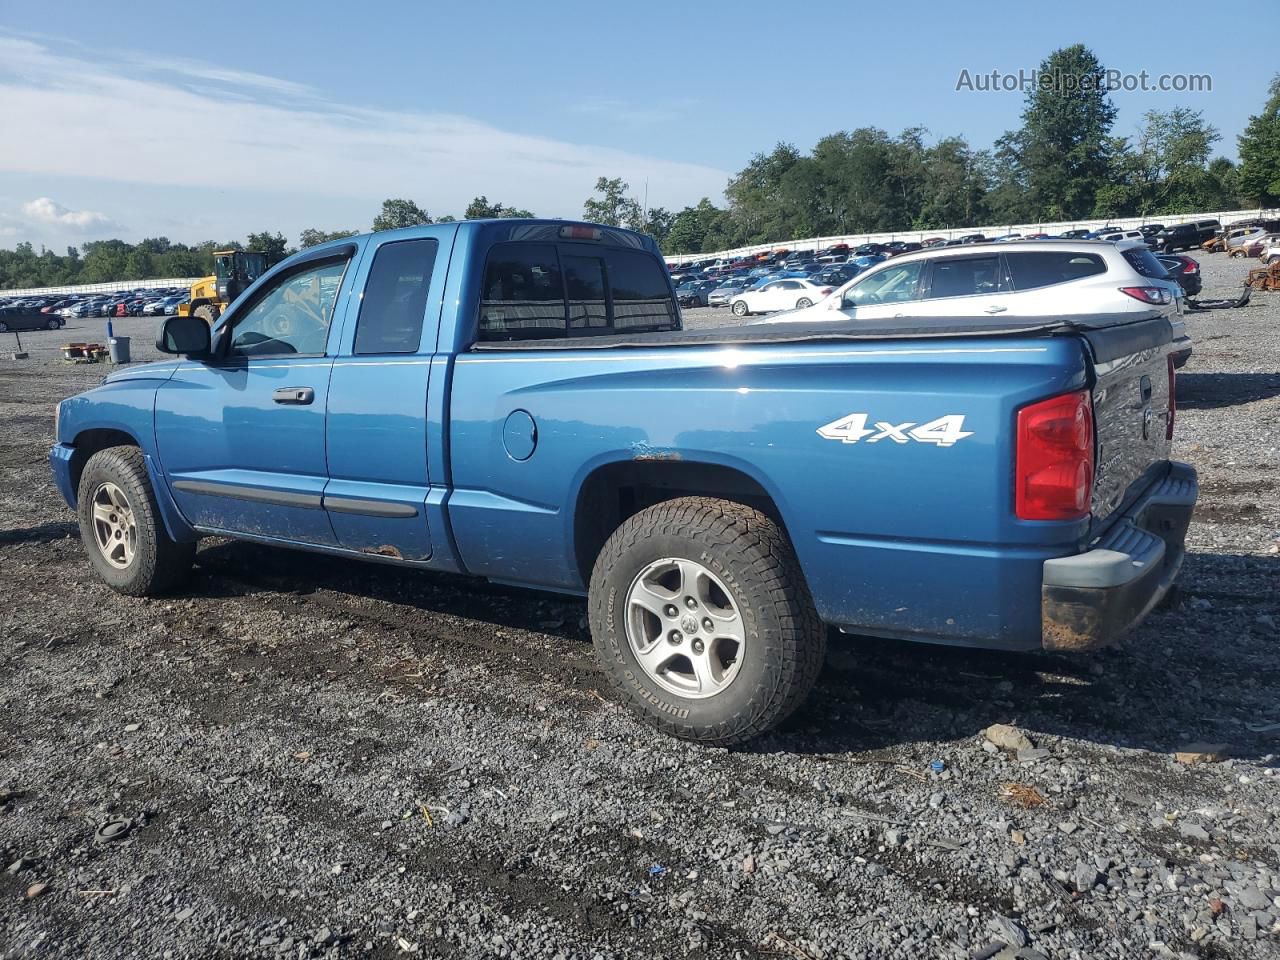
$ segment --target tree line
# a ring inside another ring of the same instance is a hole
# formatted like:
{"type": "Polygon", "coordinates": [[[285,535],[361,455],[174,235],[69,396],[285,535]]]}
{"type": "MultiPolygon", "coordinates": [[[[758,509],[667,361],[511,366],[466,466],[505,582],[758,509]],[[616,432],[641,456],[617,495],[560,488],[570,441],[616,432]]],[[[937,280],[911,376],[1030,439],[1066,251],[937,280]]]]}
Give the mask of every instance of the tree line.
{"type": "MultiPolygon", "coordinates": [[[[1056,85],[1035,84],[1026,97],[1018,129],[1006,132],[990,148],[976,149],[958,135],[930,142],[925,128],[912,126],[895,135],[871,126],[826,135],[806,154],[787,142],[757,155],[728,181],[723,207],[706,198],[678,211],[642,206],[621,178],[599,177],[581,212],[585,220],[633,228],[654,236],[666,254],[693,253],[820,236],[1139,216],[1152,218],[1201,211],[1280,206],[1280,73],[1271,80],[1263,107],[1238,138],[1238,162],[1212,153],[1222,135],[1197,111],[1182,107],[1146,113],[1134,137],[1115,135],[1116,109],[1105,87],[1105,67],[1087,47],[1075,45],[1052,52],[1040,65],[1040,75],[1059,78],[1056,85]]],[[[24,243],[0,253],[0,289],[211,274],[214,249],[244,249],[264,252],[273,264],[296,250],[279,231],[252,233],[243,242],[184,244],[153,237],[133,245],[117,239],[86,243],[61,255],[24,243]]],[[[454,215],[434,216],[412,199],[388,198],[371,223],[373,231],[455,220],[454,215]]],[[[478,197],[464,210],[463,219],[534,216],[530,211],[478,197]]],[[[359,231],[307,228],[298,236],[298,249],[352,235],[359,231]]]]}
{"type": "Polygon", "coordinates": [[[895,135],[870,126],[824,136],[807,154],[787,142],[756,156],[728,182],[724,207],[706,198],[679,211],[642,210],[621,180],[600,179],[584,207],[585,218],[641,229],[655,236],[667,254],[706,252],[810,237],[1126,217],[1158,217],[1192,212],[1280,206],[1280,73],[1271,80],[1263,107],[1238,138],[1238,162],[1212,154],[1222,135],[1197,111],[1184,107],[1146,112],[1134,137],[1115,135],[1116,109],[1104,84],[1105,67],[1088,48],[1076,44],[1053,52],[1040,65],[1040,75],[1060,78],[1057,85],[1034,85],[1026,97],[1019,128],[1005,133],[988,149],[976,149],[959,135],[929,143],[926,129],[912,126],[895,135]]]}
{"type": "MultiPolygon", "coordinates": [[[[220,250],[246,250],[264,253],[269,266],[304,248],[358,234],[358,230],[327,231],[309,227],[300,232],[297,247],[292,247],[283,233],[266,231],[250,233],[244,241],[207,241],[192,245],[174,242],[165,237],[143,239],[134,245],[118,239],[85,242],[81,247],[68,247],[64,255],[45,249],[37,251],[30,242],[19,243],[13,250],[0,249],[0,290],[168,278],[207,276],[213,274],[213,254],[220,250]]],[[[388,198],[370,224],[373,231],[456,220],[453,216],[432,217],[412,199],[388,198]]],[[[490,202],[482,195],[474,199],[464,212],[464,219],[499,217],[533,217],[531,211],[490,202]]]]}

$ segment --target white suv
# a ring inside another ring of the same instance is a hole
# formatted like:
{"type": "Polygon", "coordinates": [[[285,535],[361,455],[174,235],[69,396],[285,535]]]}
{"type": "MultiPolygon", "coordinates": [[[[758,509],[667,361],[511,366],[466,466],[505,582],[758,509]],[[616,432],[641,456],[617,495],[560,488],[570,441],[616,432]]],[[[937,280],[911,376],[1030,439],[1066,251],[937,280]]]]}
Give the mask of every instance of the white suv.
{"type": "Polygon", "coordinates": [[[1142,241],[1062,240],[1047,239],[934,248],[895,257],[862,273],[814,306],[777,315],[760,322],[812,323],[916,317],[1031,317],[1108,314],[1156,311],[1168,317],[1174,326],[1179,366],[1191,352],[1181,318],[1183,291],[1142,241]]]}

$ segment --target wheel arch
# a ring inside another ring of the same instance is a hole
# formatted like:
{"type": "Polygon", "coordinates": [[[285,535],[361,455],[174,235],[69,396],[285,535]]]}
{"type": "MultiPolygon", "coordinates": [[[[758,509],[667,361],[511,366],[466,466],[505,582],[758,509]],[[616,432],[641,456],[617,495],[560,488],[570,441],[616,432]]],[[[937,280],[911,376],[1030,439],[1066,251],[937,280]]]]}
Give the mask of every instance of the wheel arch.
{"type": "Polygon", "coordinates": [[[687,496],[708,496],[752,506],[773,519],[790,539],[778,499],[763,481],[740,466],[706,461],[672,458],[614,460],[597,465],[583,478],[574,501],[572,541],[576,566],[584,586],[589,584],[596,559],[611,534],[628,518],[655,504],[687,496]]]}
{"type": "Polygon", "coordinates": [[[138,439],[128,432],[120,429],[96,427],[82,430],[70,441],[74,451],[70,459],[70,469],[71,489],[78,492],[84,469],[89,459],[97,452],[115,446],[124,446],[143,447],[138,439]]]}
{"type": "Polygon", "coordinates": [[[198,535],[185,520],[173,499],[167,483],[151,451],[133,434],[126,430],[115,427],[89,427],[76,433],[70,444],[73,449],[69,463],[70,492],[77,498],[84,469],[91,457],[102,450],[118,446],[131,446],[141,450],[161,519],[170,538],[177,542],[189,542],[198,539],[198,535]]]}

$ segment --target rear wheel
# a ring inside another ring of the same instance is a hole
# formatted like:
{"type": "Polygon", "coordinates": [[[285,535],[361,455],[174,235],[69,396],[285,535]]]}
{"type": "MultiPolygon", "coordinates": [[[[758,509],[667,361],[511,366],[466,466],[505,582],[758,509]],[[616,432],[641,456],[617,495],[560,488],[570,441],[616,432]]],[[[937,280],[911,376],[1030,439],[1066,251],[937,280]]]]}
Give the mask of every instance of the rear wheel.
{"type": "Polygon", "coordinates": [[[735,316],[740,317],[745,317],[749,315],[749,310],[745,301],[738,300],[732,304],[732,311],[735,316]]]}
{"type": "Polygon", "coordinates": [[[0,321],[0,333],[8,332],[8,327],[7,323],[0,321]]]}
{"type": "Polygon", "coordinates": [[[60,322],[56,319],[50,319],[46,325],[47,329],[52,330],[50,331],[58,330],[60,326],[60,322]]]}
{"type": "Polygon", "coordinates": [[[797,301],[796,306],[797,309],[803,309],[812,306],[812,300],[806,297],[802,297],[797,301]]]}
{"type": "Polygon", "coordinates": [[[614,532],[597,559],[590,584],[589,612],[596,653],[612,684],[635,714],[665,733],[722,747],[742,742],[774,728],[805,701],[824,663],[826,637],[791,547],[781,529],[769,517],[745,505],[713,498],[685,497],[655,505],[629,518],[614,532]]]}
{"type": "Polygon", "coordinates": [[[141,450],[130,445],[104,449],[94,454],[85,466],[78,489],[78,514],[82,540],[91,563],[102,580],[117,592],[134,596],[152,596],[162,593],[186,575],[193,561],[196,548],[195,543],[177,543],[170,538],[161,520],[141,450]]]}
{"type": "Polygon", "coordinates": [[[215,324],[221,314],[217,306],[212,304],[203,304],[194,311],[194,315],[202,319],[211,327],[215,324]]]}

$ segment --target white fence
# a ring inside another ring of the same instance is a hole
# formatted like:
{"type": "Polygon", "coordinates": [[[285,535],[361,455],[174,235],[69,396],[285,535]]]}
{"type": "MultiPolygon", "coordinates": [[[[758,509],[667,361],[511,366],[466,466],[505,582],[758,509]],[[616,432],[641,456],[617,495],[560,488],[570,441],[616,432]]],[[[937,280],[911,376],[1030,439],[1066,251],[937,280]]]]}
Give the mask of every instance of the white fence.
{"type": "Polygon", "coordinates": [[[0,297],[13,297],[51,295],[56,294],[60,295],[123,292],[141,288],[174,287],[188,288],[200,278],[195,276],[185,278],[168,278],[110,282],[82,285],[15,289],[0,289],[0,297]]]}
{"type": "Polygon", "coordinates": [[[1157,222],[1168,226],[1205,219],[1215,219],[1224,225],[1238,220],[1256,217],[1280,217],[1280,209],[1255,209],[1126,218],[964,227],[944,229],[909,230],[886,233],[858,234],[779,241],[722,251],[666,256],[668,262],[681,264],[711,257],[730,257],[761,253],[783,248],[791,250],[817,250],[843,243],[853,246],[871,242],[883,243],[898,240],[919,242],[928,237],[942,237],[949,240],[973,233],[981,233],[988,238],[1015,233],[1021,234],[1040,233],[1057,234],[1068,230],[1081,229],[1094,230],[1104,226],[1132,229],[1146,223],[1157,222]]]}

